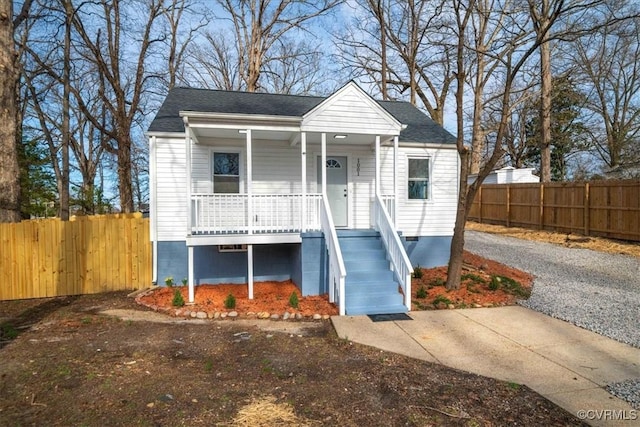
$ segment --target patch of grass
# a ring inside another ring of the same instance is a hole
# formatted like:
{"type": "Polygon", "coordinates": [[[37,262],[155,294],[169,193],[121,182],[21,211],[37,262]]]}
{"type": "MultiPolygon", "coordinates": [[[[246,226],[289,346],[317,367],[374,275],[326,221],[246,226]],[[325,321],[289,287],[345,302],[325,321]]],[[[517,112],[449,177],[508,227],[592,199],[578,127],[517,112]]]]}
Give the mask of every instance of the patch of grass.
{"type": "Polygon", "coordinates": [[[414,300],[412,300],[412,303],[416,306],[418,310],[429,310],[433,309],[433,306],[429,304],[426,304],[420,301],[414,300]]]}
{"type": "Polygon", "coordinates": [[[508,382],[507,384],[509,388],[516,391],[520,389],[521,385],[517,383],[513,382],[508,382]]]}
{"type": "Polygon", "coordinates": [[[207,372],[211,372],[213,368],[213,363],[212,359],[207,359],[205,362],[205,371],[207,372]]]}
{"type": "Polygon", "coordinates": [[[81,323],[85,325],[91,324],[92,321],[91,318],[87,317],[85,317],[81,319],[81,323]]]}
{"type": "Polygon", "coordinates": [[[225,308],[230,309],[234,309],[236,306],[236,299],[234,295],[230,293],[226,298],[224,301],[224,304],[225,308]]]}
{"type": "Polygon", "coordinates": [[[57,367],[56,374],[57,372],[58,376],[65,377],[69,376],[71,373],[71,369],[69,366],[65,365],[60,365],[57,367]]]}
{"type": "Polygon", "coordinates": [[[3,323],[0,327],[1,336],[8,339],[15,339],[19,334],[18,330],[12,325],[8,323],[3,323]]]}
{"type": "Polygon", "coordinates": [[[439,295],[435,297],[432,303],[435,307],[436,306],[441,303],[448,304],[446,305],[453,304],[451,303],[453,302],[443,295],[439,295]]]}
{"type": "Polygon", "coordinates": [[[497,275],[493,275],[491,278],[491,282],[488,287],[492,290],[496,290],[498,288],[502,288],[502,290],[513,295],[524,298],[529,298],[531,294],[530,289],[523,287],[520,283],[513,279],[508,277],[497,275]],[[492,286],[496,286],[496,289],[492,289],[492,286]]]}
{"type": "Polygon", "coordinates": [[[174,296],[172,301],[172,305],[175,307],[181,307],[185,305],[185,302],[183,297],[182,294],[178,288],[174,292],[174,296]]]}
{"type": "Polygon", "coordinates": [[[419,279],[423,277],[423,272],[420,266],[419,265],[415,267],[413,271],[413,277],[417,279],[419,279]]]}
{"type": "Polygon", "coordinates": [[[297,309],[298,309],[299,305],[299,300],[296,292],[294,291],[289,298],[289,304],[292,308],[297,309]]]}
{"type": "Polygon", "coordinates": [[[498,290],[499,289],[501,285],[502,278],[501,276],[493,275],[492,277],[491,275],[491,280],[488,286],[489,290],[494,291],[498,290]]]}
{"type": "Polygon", "coordinates": [[[437,277],[429,282],[428,286],[431,287],[443,286],[446,284],[446,280],[440,277],[437,277]]]}
{"type": "Polygon", "coordinates": [[[424,286],[419,286],[421,287],[417,290],[416,295],[417,298],[423,299],[427,298],[427,292],[424,286]]]}
{"type": "Polygon", "coordinates": [[[475,274],[471,273],[467,273],[461,276],[461,281],[469,280],[470,281],[475,284],[484,284],[486,283],[485,279],[475,274]]]}

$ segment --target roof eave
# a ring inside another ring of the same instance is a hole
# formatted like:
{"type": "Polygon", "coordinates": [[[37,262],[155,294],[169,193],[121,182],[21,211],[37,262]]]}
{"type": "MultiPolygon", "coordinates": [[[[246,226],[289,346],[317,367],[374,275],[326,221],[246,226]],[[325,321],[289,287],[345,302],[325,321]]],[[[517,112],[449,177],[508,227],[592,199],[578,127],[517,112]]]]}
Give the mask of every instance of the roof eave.
{"type": "Polygon", "coordinates": [[[300,124],[302,117],[292,116],[269,115],[234,113],[205,112],[191,111],[179,111],[180,117],[186,118],[203,119],[213,121],[236,122],[263,122],[267,121],[272,123],[275,122],[291,124],[300,124]]]}

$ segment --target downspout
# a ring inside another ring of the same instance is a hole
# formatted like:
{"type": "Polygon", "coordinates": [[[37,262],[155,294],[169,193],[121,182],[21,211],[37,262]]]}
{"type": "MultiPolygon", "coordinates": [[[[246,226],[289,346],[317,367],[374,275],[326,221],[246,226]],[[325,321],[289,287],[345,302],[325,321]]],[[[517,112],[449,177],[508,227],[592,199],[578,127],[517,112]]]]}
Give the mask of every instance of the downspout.
{"type": "MultiPolygon", "coordinates": [[[[192,222],[191,191],[191,140],[190,129],[187,115],[183,119],[185,127],[185,159],[186,163],[185,167],[186,175],[186,200],[187,222],[187,236],[191,236],[192,222]]],[[[193,304],[195,299],[194,278],[194,250],[193,246],[188,246],[188,303],[193,304]]]]}
{"type": "Polygon", "coordinates": [[[156,154],[156,148],[157,140],[156,136],[151,136],[150,141],[149,153],[150,159],[149,175],[150,195],[150,235],[152,247],[152,284],[157,284],[157,270],[158,266],[157,241],[157,178],[156,174],[157,172],[156,163],[157,159],[156,154]]]}

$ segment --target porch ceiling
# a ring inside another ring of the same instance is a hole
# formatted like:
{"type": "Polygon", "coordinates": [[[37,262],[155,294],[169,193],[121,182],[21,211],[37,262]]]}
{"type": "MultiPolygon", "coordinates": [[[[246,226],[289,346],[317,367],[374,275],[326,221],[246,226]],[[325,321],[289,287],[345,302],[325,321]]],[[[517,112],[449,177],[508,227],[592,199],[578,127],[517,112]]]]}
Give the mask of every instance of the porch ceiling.
{"type": "MultiPolygon", "coordinates": [[[[211,142],[212,139],[240,139],[245,140],[246,134],[238,132],[241,129],[211,128],[212,127],[202,128],[192,126],[191,129],[200,143],[204,143],[211,142]]],[[[269,130],[257,130],[253,129],[252,134],[252,140],[285,141],[294,145],[299,144],[300,138],[300,132],[269,130]]],[[[376,141],[373,135],[341,133],[340,135],[346,135],[345,139],[335,139],[336,133],[327,133],[327,144],[354,145],[371,145],[376,141]]],[[[320,144],[321,140],[321,133],[317,132],[307,132],[307,144],[320,144]]],[[[381,142],[393,139],[393,135],[381,135],[381,142]]]]}

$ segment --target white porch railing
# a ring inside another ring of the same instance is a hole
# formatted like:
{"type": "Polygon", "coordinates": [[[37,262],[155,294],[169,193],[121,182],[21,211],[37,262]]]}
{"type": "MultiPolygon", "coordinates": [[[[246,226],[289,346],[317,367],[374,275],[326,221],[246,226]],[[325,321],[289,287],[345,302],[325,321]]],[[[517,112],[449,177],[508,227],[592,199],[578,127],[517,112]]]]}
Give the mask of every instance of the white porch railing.
{"type": "Polygon", "coordinates": [[[255,194],[251,195],[251,213],[248,207],[249,196],[245,194],[209,194],[199,193],[192,195],[192,214],[191,229],[194,234],[218,234],[255,233],[276,233],[299,232],[303,229],[310,230],[320,230],[320,207],[322,198],[321,194],[306,194],[305,199],[306,203],[305,218],[302,218],[302,208],[303,198],[302,194],[255,194]]]}
{"type": "Polygon", "coordinates": [[[373,223],[374,227],[380,234],[387,251],[393,271],[394,271],[403,291],[405,299],[405,305],[409,311],[411,308],[411,277],[412,267],[401,241],[382,200],[381,196],[376,196],[373,203],[373,223]]]}
{"type": "Polygon", "coordinates": [[[329,280],[329,301],[338,304],[340,315],[345,315],[346,311],[345,298],[345,283],[346,271],[336,231],[327,199],[323,197],[320,213],[321,223],[321,228],[323,232],[329,258],[328,272],[329,280]]]}
{"type": "Polygon", "coordinates": [[[381,195],[381,198],[392,222],[396,220],[395,215],[396,215],[395,210],[395,196],[393,195],[381,195]]]}

